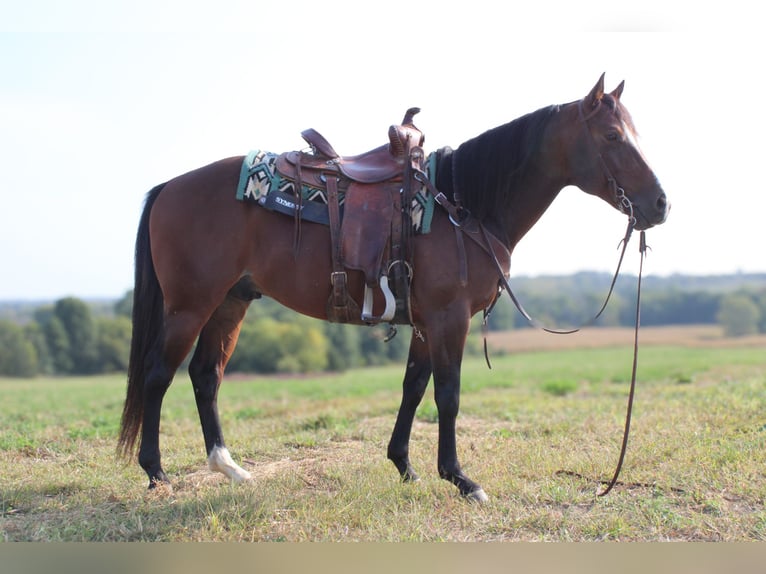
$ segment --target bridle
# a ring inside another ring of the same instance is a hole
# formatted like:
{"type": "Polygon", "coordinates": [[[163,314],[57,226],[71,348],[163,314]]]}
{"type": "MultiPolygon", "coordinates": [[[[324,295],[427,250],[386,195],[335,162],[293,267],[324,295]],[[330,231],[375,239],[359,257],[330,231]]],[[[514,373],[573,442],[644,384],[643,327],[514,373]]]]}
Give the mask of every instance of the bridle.
{"type": "Polygon", "coordinates": [[[619,185],[598,148],[594,137],[587,124],[588,120],[593,117],[600,109],[602,100],[598,99],[593,109],[586,116],[583,109],[583,100],[578,101],[578,113],[580,122],[582,123],[589,138],[596,152],[596,156],[600,163],[605,176],[613,194],[617,208],[623,213],[627,215],[632,227],[636,224],[633,205],[627,196],[624,189],[619,185]]]}

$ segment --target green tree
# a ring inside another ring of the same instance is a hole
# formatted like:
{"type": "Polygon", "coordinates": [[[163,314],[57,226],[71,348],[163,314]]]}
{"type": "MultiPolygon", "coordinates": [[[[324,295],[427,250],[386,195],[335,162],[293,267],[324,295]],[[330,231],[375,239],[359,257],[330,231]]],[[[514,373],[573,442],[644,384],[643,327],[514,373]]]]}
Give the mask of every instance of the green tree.
{"type": "Polygon", "coordinates": [[[279,337],[281,345],[281,356],[277,363],[277,372],[311,372],[324,371],[328,364],[327,354],[328,346],[327,340],[320,329],[316,326],[305,327],[296,323],[281,323],[279,327],[279,337]]]}
{"type": "Polygon", "coordinates": [[[356,326],[325,322],[324,325],[324,332],[328,342],[327,358],[328,362],[328,369],[332,371],[343,371],[361,364],[360,345],[360,328],[356,326]]]}
{"type": "Polygon", "coordinates": [[[34,321],[24,324],[24,336],[34,348],[37,356],[37,374],[50,374],[54,372],[53,362],[51,357],[45,335],[41,326],[38,322],[34,321]]]}
{"type": "MultiPolygon", "coordinates": [[[[391,339],[387,342],[384,341],[384,348],[386,356],[390,362],[406,361],[408,354],[412,331],[410,327],[402,325],[398,326],[396,336],[391,339]]],[[[388,325],[384,328],[388,329],[388,325]]]]}
{"type": "Polygon", "coordinates": [[[390,329],[386,324],[377,326],[360,328],[360,351],[365,365],[379,365],[388,363],[394,360],[401,360],[406,359],[410,340],[410,330],[401,326],[397,326],[397,335],[389,341],[385,341],[390,329]]]}
{"type": "Polygon", "coordinates": [[[55,315],[46,313],[46,317],[41,325],[46,347],[48,348],[52,372],[62,374],[72,373],[74,365],[70,351],[71,347],[69,339],[65,328],[61,320],[55,315]]]}
{"type": "Polygon", "coordinates": [[[67,297],[56,302],[54,306],[54,314],[61,322],[68,337],[72,362],[71,374],[86,374],[95,372],[97,368],[97,352],[96,347],[97,341],[96,326],[90,308],[81,300],[71,297],[67,297]]]}
{"type": "Polygon", "coordinates": [[[289,323],[275,320],[269,316],[244,323],[241,330],[238,345],[227,367],[228,371],[269,373],[282,372],[298,372],[321,371],[327,368],[328,362],[327,355],[328,345],[327,340],[318,325],[308,319],[296,317],[296,322],[289,323]]]}
{"type": "Polygon", "coordinates": [[[758,326],[758,331],[761,333],[766,333],[766,290],[763,290],[755,294],[754,301],[758,307],[760,314],[760,318],[758,326]]]}
{"type": "Polygon", "coordinates": [[[96,325],[90,309],[82,300],[71,297],[58,300],[53,307],[42,307],[34,315],[42,330],[54,372],[60,374],[87,374],[96,372],[98,367],[97,352],[97,336],[96,325]]]}
{"type": "Polygon", "coordinates": [[[133,290],[129,290],[115,303],[113,308],[114,312],[117,316],[123,316],[128,318],[132,318],[133,298],[133,290]]]}
{"type": "Polygon", "coordinates": [[[724,328],[726,335],[734,337],[752,334],[757,332],[760,319],[760,309],[752,299],[745,294],[740,292],[731,294],[724,297],[721,301],[719,310],[717,316],[719,322],[724,328]]]}
{"type": "Polygon", "coordinates": [[[38,372],[37,353],[35,347],[25,336],[24,328],[8,320],[0,320],[0,375],[16,377],[34,377],[38,372]]]}
{"type": "Polygon", "coordinates": [[[282,353],[279,340],[278,327],[279,323],[271,318],[267,317],[251,322],[247,322],[243,324],[236,349],[229,363],[228,370],[248,372],[272,373],[277,371],[277,363],[281,357],[282,353]]]}
{"type": "Polygon", "coordinates": [[[118,372],[127,370],[131,339],[131,320],[123,315],[112,318],[100,317],[96,320],[97,334],[97,342],[96,346],[97,356],[96,371],[101,372],[118,372]]]}

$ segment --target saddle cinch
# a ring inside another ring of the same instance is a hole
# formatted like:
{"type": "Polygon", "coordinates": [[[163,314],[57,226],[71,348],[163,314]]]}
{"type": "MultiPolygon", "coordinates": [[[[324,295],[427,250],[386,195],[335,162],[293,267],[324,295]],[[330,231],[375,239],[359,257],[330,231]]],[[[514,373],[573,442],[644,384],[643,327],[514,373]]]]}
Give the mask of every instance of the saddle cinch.
{"type": "MultiPolygon", "coordinates": [[[[410,108],[406,113],[401,125],[392,125],[389,129],[389,142],[368,152],[354,156],[340,156],[322,135],[311,128],[301,134],[311,147],[312,153],[297,151],[285,152],[278,157],[276,166],[280,174],[294,181],[299,191],[303,184],[326,189],[331,240],[333,270],[330,278],[332,292],[327,304],[328,319],[332,322],[366,324],[385,322],[410,324],[409,285],[412,276],[411,249],[412,224],[409,220],[409,206],[418,183],[414,175],[424,169],[423,143],[424,135],[411,121],[420,108],[410,108]],[[363,271],[365,279],[365,292],[362,310],[348,294],[346,269],[363,271]],[[385,309],[379,317],[373,314],[373,289],[380,287],[385,298],[385,309]],[[341,218],[340,194],[344,194],[343,211],[341,218]]],[[[300,242],[300,192],[296,212],[296,245],[300,242]]]]}

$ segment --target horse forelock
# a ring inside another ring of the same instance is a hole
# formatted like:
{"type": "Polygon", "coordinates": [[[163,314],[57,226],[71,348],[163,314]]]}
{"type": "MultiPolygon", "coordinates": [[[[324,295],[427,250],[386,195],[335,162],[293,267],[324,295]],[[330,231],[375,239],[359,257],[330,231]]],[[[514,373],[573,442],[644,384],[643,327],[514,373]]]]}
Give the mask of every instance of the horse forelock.
{"type": "Polygon", "coordinates": [[[480,219],[490,218],[500,213],[505,209],[518,185],[524,176],[530,159],[539,148],[545,129],[553,115],[558,112],[561,106],[549,106],[520,117],[508,123],[485,132],[461,144],[455,153],[453,182],[464,206],[480,219]]]}

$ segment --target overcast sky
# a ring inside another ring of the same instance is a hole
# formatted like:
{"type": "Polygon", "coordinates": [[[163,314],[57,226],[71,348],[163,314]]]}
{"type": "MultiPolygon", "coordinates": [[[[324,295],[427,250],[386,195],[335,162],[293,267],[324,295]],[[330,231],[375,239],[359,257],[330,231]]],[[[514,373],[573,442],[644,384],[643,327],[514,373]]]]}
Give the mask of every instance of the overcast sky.
{"type": "MultiPolygon", "coordinates": [[[[298,1],[134,2],[0,1],[0,299],[119,296],[132,287],[134,236],[144,196],[153,185],[215,160],[257,148],[280,151],[304,147],[299,131],[314,126],[343,154],[354,154],[384,143],[387,129],[412,105],[423,108],[415,123],[425,132],[427,151],[460,142],[540,107],[581,99],[605,71],[608,90],[625,80],[623,99],[639,129],[641,145],[673,204],[668,223],[647,233],[652,250],[645,267],[648,274],[766,272],[763,232],[766,203],[761,167],[764,163],[763,65],[764,43],[753,15],[729,1],[725,13],[674,10],[671,3],[633,2],[634,8],[614,8],[615,2],[544,3],[520,9],[516,2],[378,2],[298,1]]],[[[516,250],[511,275],[613,270],[626,219],[601,201],[568,187],[516,250]]],[[[626,270],[635,272],[637,256],[632,248],[626,270]]]]}

